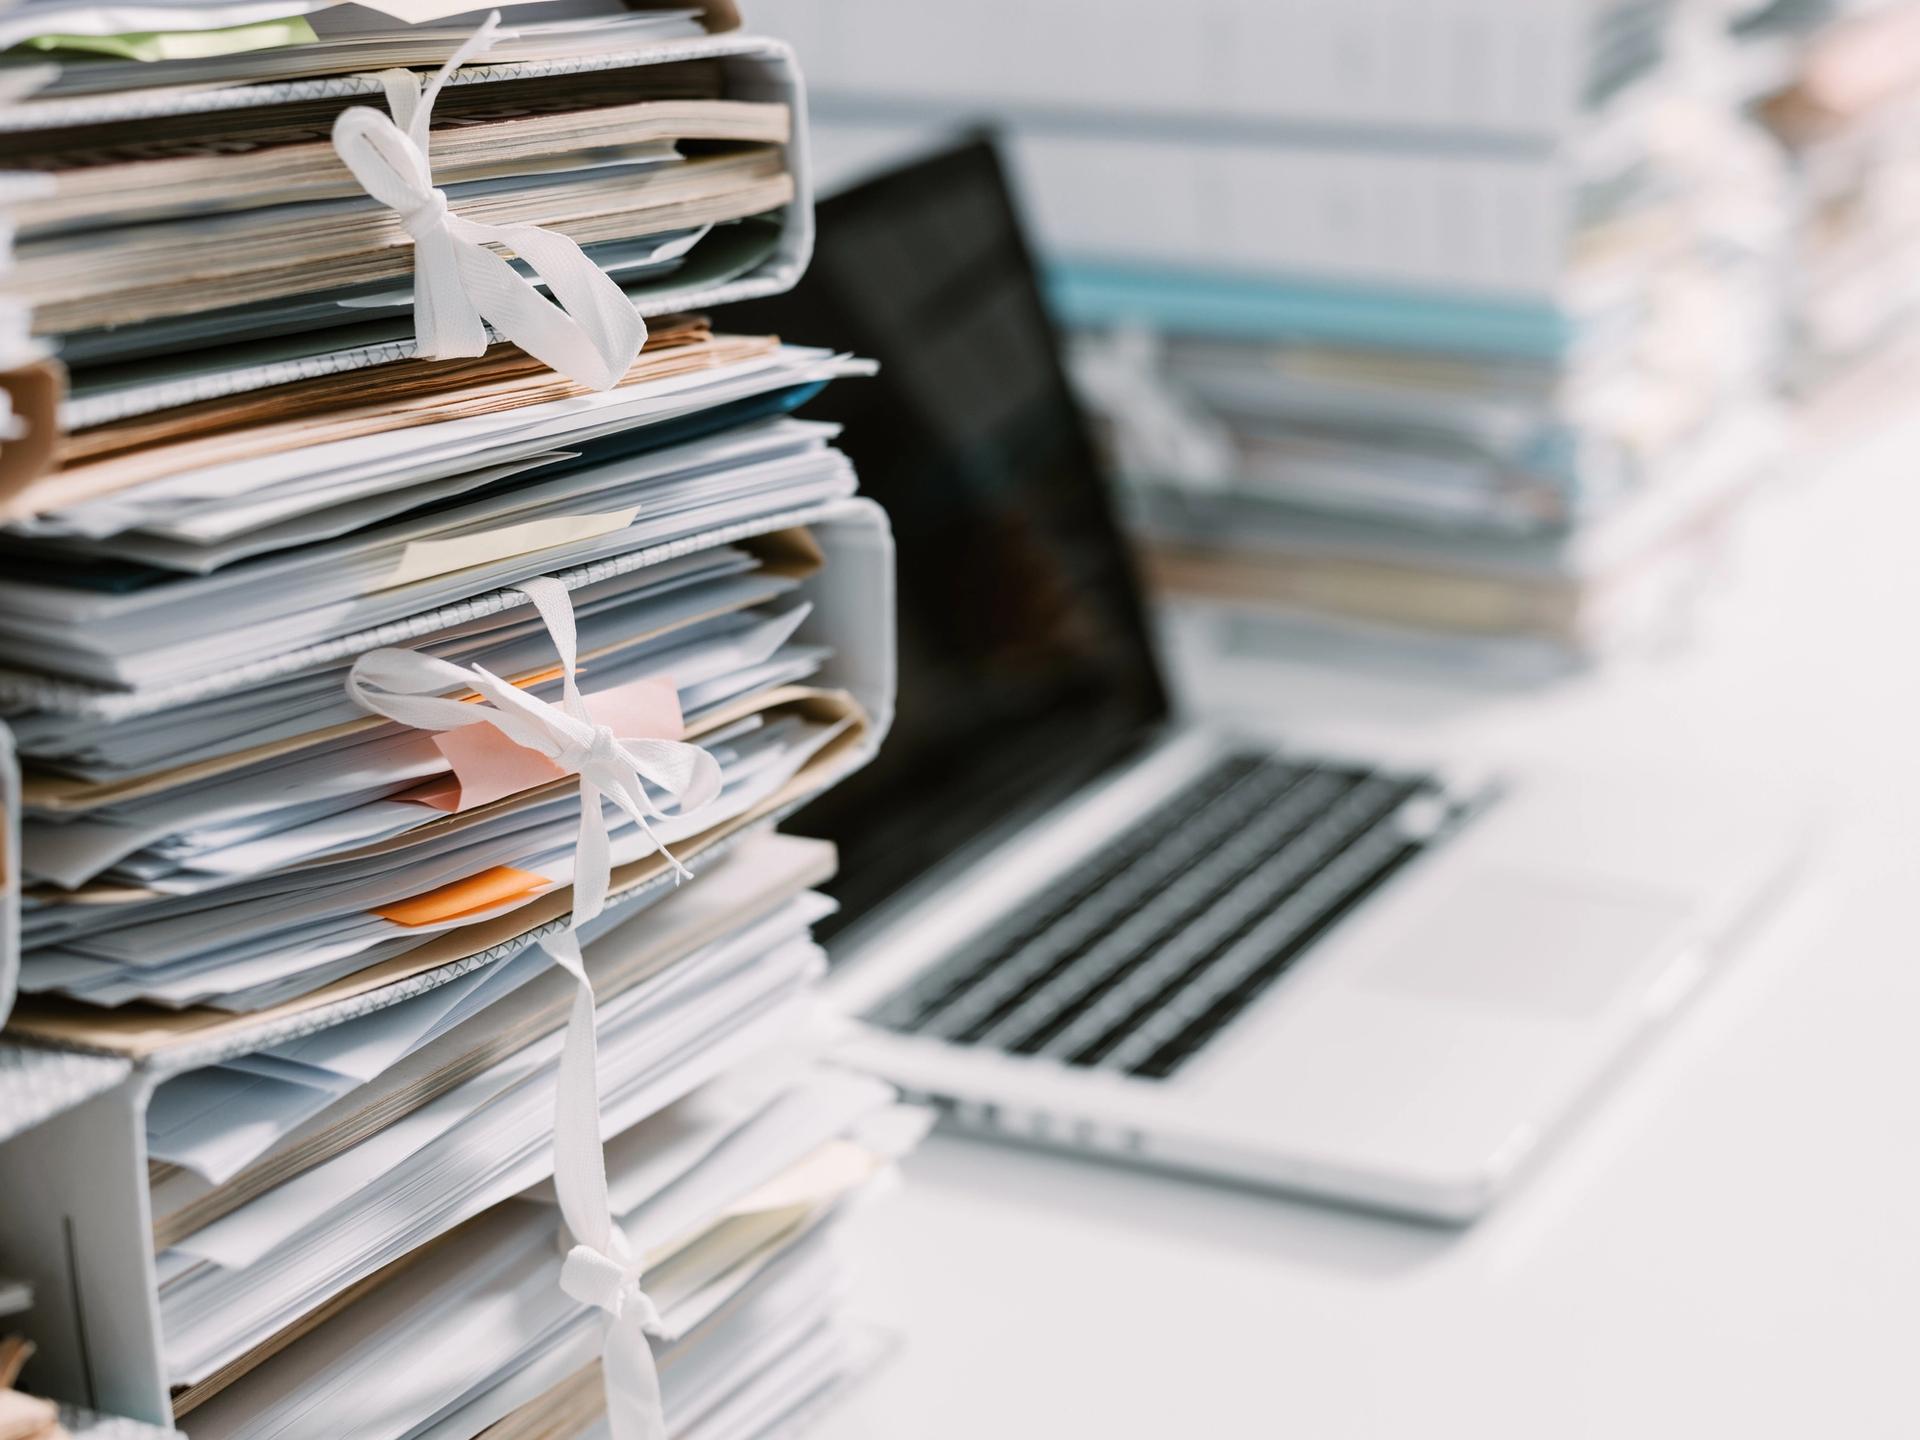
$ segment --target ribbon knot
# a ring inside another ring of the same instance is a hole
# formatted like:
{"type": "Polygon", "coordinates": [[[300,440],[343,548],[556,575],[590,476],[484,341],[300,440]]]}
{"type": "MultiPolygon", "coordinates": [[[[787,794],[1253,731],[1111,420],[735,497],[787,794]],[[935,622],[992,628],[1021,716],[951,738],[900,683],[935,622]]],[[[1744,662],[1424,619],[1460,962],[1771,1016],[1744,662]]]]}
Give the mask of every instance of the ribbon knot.
{"type": "Polygon", "coordinates": [[[645,342],[647,327],[624,292],[571,238],[535,225],[481,223],[451,212],[445,192],[433,184],[429,150],[432,104],[459,66],[492,47],[500,16],[495,10],[422,89],[420,76],[402,68],[379,73],[391,115],[366,106],[351,106],[336,117],[331,138],[337,155],[370,197],[394,212],[414,244],[414,317],[418,352],[432,359],[480,356],[489,345],[489,329],[572,381],[594,390],[610,389],[621,381],[645,342]],[[547,286],[551,300],[493,249],[497,245],[518,255],[547,286]]]}
{"type": "Polygon", "coordinates": [[[449,216],[448,197],[443,189],[435,187],[405,208],[395,208],[403,227],[418,245],[432,238],[437,231],[445,226],[449,216]]]}
{"type": "Polygon", "coordinates": [[[585,743],[567,737],[552,759],[563,770],[579,775],[610,770],[623,763],[621,741],[609,725],[594,725],[585,743]]]}
{"type": "MultiPolygon", "coordinates": [[[[601,799],[610,800],[651,839],[649,820],[665,816],[648,785],[675,801],[683,815],[711,803],[722,787],[719,765],[707,751],[690,743],[657,739],[621,740],[609,727],[593,722],[578,686],[577,637],[569,594],[562,583],[544,576],[517,587],[534,602],[560,654],[563,690],[560,704],[543,700],[478,666],[464,667],[412,651],[385,649],[363,654],[348,673],[347,692],[361,707],[419,730],[449,730],[477,723],[491,724],[514,743],[544,755],[580,781],[581,812],[574,878],[573,924],[578,927],[602,913],[611,881],[611,841],[601,799]],[[443,692],[467,689],[478,692],[483,703],[473,704],[443,692]]],[[[657,838],[653,843],[679,878],[688,872],[657,838]]]]}
{"type": "Polygon", "coordinates": [[[615,1323],[630,1322],[646,1333],[660,1330],[662,1323],[658,1309],[642,1288],[640,1271],[628,1255],[624,1235],[617,1228],[611,1232],[614,1254],[604,1253],[586,1244],[576,1244],[569,1250],[562,1267],[560,1282],[563,1291],[578,1303],[605,1311],[615,1323]]]}

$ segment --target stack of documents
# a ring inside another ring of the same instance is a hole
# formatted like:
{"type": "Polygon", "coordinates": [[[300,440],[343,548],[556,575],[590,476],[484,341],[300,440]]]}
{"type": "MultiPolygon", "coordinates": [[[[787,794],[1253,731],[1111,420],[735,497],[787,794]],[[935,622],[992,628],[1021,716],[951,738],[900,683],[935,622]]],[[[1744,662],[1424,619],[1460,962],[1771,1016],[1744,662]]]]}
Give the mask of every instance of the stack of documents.
{"type": "Polygon", "coordinates": [[[1403,524],[1270,502],[1235,492],[1192,500],[1169,488],[1140,496],[1156,538],[1143,552],[1148,576],[1174,604],[1172,621],[1196,648],[1350,658],[1357,652],[1412,665],[1527,679],[1551,675],[1672,638],[1716,574],[1741,505],[1780,448],[1784,430],[1775,413],[1758,408],[1716,429],[1674,473],[1633,500],[1582,524],[1523,533],[1403,524]]]}
{"type": "Polygon", "coordinates": [[[1578,662],[1615,645],[1627,614],[1654,617],[1651,551],[1595,580],[1582,552],[1624,548],[1589,527],[1652,532],[1663,556],[1725,507],[1681,498],[1724,494],[1729,450],[1752,452],[1775,361],[1778,155],[1716,93],[1703,89],[1674,28],[1679,7],[1656,0],[1541,5],[1531,0],[1376,0],[1288,6],[1238,0],[1179,15],[1140,0],[999,5],[909,27],[881,0],[768,0],[760,17],[809,47],[825,172],[851,176],[962,121],[996,120],[1049,263],[1057,312],[1077,333],[1077,372],[1136,496],[1136,517],[1158,579],[1184,597],[1259,599],[1299,619],[1408,639],[1513,638],[1578,662]]]}
{"type": "Polygon", "coordinates": [[[1405,295],[1327,294],[1323,326],[1286,326],[1272,337],[1087,328],[1076,342],[1077,370],[1124,477],[1150,576],[1173,601],[1257,607],[1388,651],[1554,672],[1669,638],[1705,579],[1745,497],[1766,474],[1782,426],[1769,392],[1776,349],[1764,246],[1739,247],[1702,234],[1680,244],[1689,223],[1672,191],[1596,217],[1551,327],[1559,339],[1517,334],[1506,307],[1463,298],[1430,308],[1405,295]]]}
{"type": "MultiPolygon", "coordinates": [[[[0,198],[11,218],[13,258],[0,292],[12,307],[30,307],[27,335],[55,341],[65,372],[44,385],[41,444],[10,459],[0,480],[11,515],[32,515],[61,504],[70,484],[95,497],[130,483],[95,464],[153,441],[140,421],[186,405],[228,404],[191,417],[203,435],[250,423],[241,397],[295,382],[310,384],[417,357],[481,359],[487,338],[510,338],[575,382],[603,391],[625,378],[634,327],[611,310],[621,293],[644,316],[698,308],[791,285],[811,245],[804,148],[794,143],[798,75],[784,46],[747,37],[671,38],[697,26],[696,11],[550,1],[512,6],[508,23],[407,26],[387,14],[449,16],[458,3],[329,6],[265,1],[240,6],[19,6],[6,13],[6,36],[46,24],[123,23],[133,8],[184,26],[195,16],[313,13],[299,27],[363,26],[372,50],[341,59],[325,37],[226,54],[220,79],[200,74],[204,61],[117,62],[62,46],[34,51],[29,74],[47,82],[0,108],[0,198]],[[438,294],[458,276],[478,287],[477,317],[438,294]],[[535,291],[508,284],[513,272],[536,279],[568,313],[556,319],[535,291]],[[504,258],[533,224],[559,238],[504,258]],[[25,499],[23,484],[65,476],[53,498],[25,499]],[[430,67],[458,56],[466,63],[435,84],[430,67]],[[124,78],[83,84],[105,65],[124,78]],[[431,256],[425,276],[415,275],[415,250],[431,256]]],[[[516,375],[482,366],[466,385],[513,385],[516,375]]],[[[351,405],[353,390],[319,403],[351,405]]]]}
{"type": "MultiPolygon", "coordinates": [[[[660,1382],[671,1433],[754,1435],[776,1431],[845,1381],[860,1358],[859,1342],[834,1314],[840,1285],[832,1232],[843,1214],[921,1128],[879,1081],[775,1061],[695,1088],[608,1144],[610,1198],[627,1242],[645,1260],[649,1294],[660,1315],[660,1382]]],[[[516,1435],[566,1437],[602,1432],[598,1326],[552,1282],[556,1212],[538,1198],[507,1201],[439,1235],[280,1351],[197,1407],[186,1422],[195,1436],[516,1435]]]]}
{"type": "MultiPolygon", "coordinates": [[[[147,1051],[139,1094],[114,1099],[141,1128],[145,1150],[57,1161],[48,1187],[92,1185],[138,1161],[147,1227],[128,1235],[80,1211],[80,1239],[102,1249],[99,1302],[137,1313],[150,1272],[158,1306],[157,1352],[172,1411],[194,1435],[475,1435],[514,1416],[544,1436],[589,1433],[603,1406],[596,1372],[605,1324],[556,1283],[562,1230],[554,1192],[553,1097],[575,985],[533,948],[319,1030],[225,1031],[224,1059],[178,1069],[208,1042],[159,1019],[119,1034],[147,1051]]],[[[832,905],[809,887],[831,877],[833,853],[824,843],[758,834],[637,915],[606,915],[581,931],[598,1003],[598,1080],[611,1209],[657,1310],[661,1381],[673,1434],[730,1414],[726,1434],[756,1435],[855,1371],[863,1344],[834,1314],[840,1286],[828,1236],[839,1216],[922,1130],[882,1083],[814,1067],[794,1043],[807,1029],[808,988],[824,964],[807,931],[832,905]]],[[[20,1155],[39,1160],[61,1147],[56,1124],[20,1155]]]]}
{"type": "MultiPolygon", "coordinates": [[[[179,570],[141,532],[20,540],[0,596],[0,657],[23,668],[0,678],[17,707],[15,741],[34,770],[25,783],[21,989],[115,1007],[132,1001],[252,1012],[297,999],[377,965],[508,915],[573,882],[580,798],[559,767],[485,725],[424,732],[368,714],[364,656],[385,636],[406,634],[438,688],[484,672],[544,704],[568,688],[550,630],[525,599],[536,576],[573,611],[588,715],[624,736],[695,737],[714,763],[715,795],[696,806],[665,799],[651,828],[615,810],[613,863],[662,866],[658,848],[755,816],[795,784],[806,786],[862,720],[853,703],[804,690],[832,653],[813,630],[806,582],[822,561],[797,531],[712,541],[846,498],[853,478],[818,426],[774,419],[650,451],[644,425],[551,466],[477,482],[483,499],[423,500],[404,514],[318,540],[304,524],[268,527],[300,541],[238,559],[224,541],[179,570]]],[[[464,425],[455,419],[345,444],[371,457],[464,425]]],[[[460,482],[501,468],[484,447],[461,456],[460,482]]],[[[355,516],[407,502],[391,488],[346,506],[355,516]]],[[[278,474],[304,450],[237,467],[247,477],[278,474]]],[[[517,428],[537,423],[538,404],[500,415],[517,428]]]]}
{"type": "Polygon", "coordinates": [[[1427,292],[1458,285],[1511,296],[1551,288],[1562,275],[1566,142],[1600,112],[1666,66],[1675,0],[1419,0],[1348,0],[1319,4],[1226,0],[1188,7],[1157,0],[977,0],[968,6],[902,6],[895,0],[757,0],[754,22],[793,41],[808,58],[812,116],[821,173],[829,184],[990,118],[1003,131],[1026,214],[1055,269],[1061,298],[1077,311],[1121,305],[1168,328],[1222,313],[1207,293],[1139,292],[1162,275],[1268,280],[1267,297],[1311,298],[1313,282],[1341,281],[1427,292]]]}
{"type": "Polygon", "coordinates": [[[1785,269],[1790,343],[1787,374],[1797,388],[1808,392],[1855,370],[1860,363],[1909,338],[1920,299],[1920,276],[1911,260],[1920,238],[1920,5],[1839,0],[1773,0],[1741,7],[1726,29],[1727,45],[1719,51],[1732,91],[1781,144],[1790,162],[1793,221],[1790,265],[1785,269]]]}
{"type": "Polygon", "coordinates": [[[1400,651],[1431,638],[1437,656],[1532,654],[1548,670],[1587,662],[1667,636],[1743,493],[1761,476],[1777,426],[1770,397],[1778,351],[1773,262],[1781,239],[1774,160],[1735,119],[1689,94],[1680,74],[1656,70],[1596,108],[1559,149],[1567,171],[1565,260],[1553,286],[1526,296],[1468,283],[1428,289],[1331,283],[1308,287],[1228,277],[1135,277],[1126,288],[1067,284],[1068,310],[1082,320],[1077,369],[1131,487],[1151,570],[1171,596],[1257,603],[1352,636],[1374,634],[1400,651]]]}
{"type": "Polygon", "coordinates": [[[776,821],[871,758],[892,708],[891,538],[826,427],[789,412],[863,361],[727,328],[711,307],[792,284],[811,245],[793,57],[778,43],[722,34],[719,9],[537,2],[478,17],[430,3],[78,7],[49,1],[0,16],[15,90],[0,119],[18,246],[6,285],[28,346],[4,380],[19,434],[0,444],[0,704],[21,769],[4,855],[19,887],[6,921],[10,1040],[119,1058],[122,1085],[9,1141],[1,1165],[28,1182],[0,1220],[0,1268],[30,1277],[42,1301],[31,1386],[206,1435],[767,1434],[828,1395],[863,1353],[835,1318],[834,1226],[919,1131],[884,1085],[818,1070],[803,1048],[831,848],[772,834],[776,821]]]}
{"type": "MultiPolygon", "coordinates": [[[[803,586],[825,559],[794,522],[844,505],[856,483],[825,428],[784,418],[795,403],[859,363],[763,337],[726,335],[698,314],[640,320],[717,252],[728,256],[720,300],[789,282],[809,222],[795,213],[790,59],[753,39],[646,40],[652,17],[609,6],[554,6],[546,41],[609,24],[627,47],[538,62],[490,62],[521,33],[490,19],[457,48],[490,63],[418,73],[147,87],[68,99],[34,96],[0,112],[14,166],[45,183],[15,212],[21,240],[10,288],[59,358],[15,374],[21,438],[0,463],[0,695],[27,766],[22,987],[87,1001],[254,1010],[284,1002],[566,886],[573,877],[567,767],[528,758],[498,726],[401,725],[353,674],[369,650],[412,644],[439,691],[483,673],[544,702],[580,698],[548,611],[562,609],[587,683],[582,720],[627,736],[702,737],[711,765],[701,806],[663,795],[658,834],[623,810],[611,836],[617,864],[754,814],[863,720],[856,705],[794,694],[830,657],[803,586]],[[728,211],[689,231],[678,206],[696,191],[728,211]],[[737,195],[723,178],[743,165],[767,181],[737,195]],[[652,213],[663,185],[676,219],[652,213]]],[[[313,40],[240,53],[292,64],[313,40]]]]}

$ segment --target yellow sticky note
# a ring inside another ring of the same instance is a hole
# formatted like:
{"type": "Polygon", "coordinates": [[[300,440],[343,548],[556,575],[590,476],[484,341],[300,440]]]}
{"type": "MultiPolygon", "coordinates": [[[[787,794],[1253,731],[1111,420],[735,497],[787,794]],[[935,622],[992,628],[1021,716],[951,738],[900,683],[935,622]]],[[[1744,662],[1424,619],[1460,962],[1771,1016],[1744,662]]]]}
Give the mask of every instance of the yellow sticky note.
{"type": "Polygon", "coordinates": [[[551,517],[464,535],[408,543],[395,569],[386,577],[379,588],[392,588],[457,571],[549,549],[629,528],[638,513],[638,506],[618,512],[551,517]]]}

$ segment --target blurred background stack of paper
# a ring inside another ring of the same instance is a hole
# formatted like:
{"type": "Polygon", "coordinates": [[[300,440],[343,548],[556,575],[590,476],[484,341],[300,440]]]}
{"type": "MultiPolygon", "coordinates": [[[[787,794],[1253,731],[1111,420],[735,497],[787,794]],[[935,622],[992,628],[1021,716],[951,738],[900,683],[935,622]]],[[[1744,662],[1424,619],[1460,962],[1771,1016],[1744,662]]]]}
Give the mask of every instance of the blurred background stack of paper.
{"type": "Polygon", "coordinates": [[[1066,0],[906,12],[879,0],[772,0],[760,18],[808,50],[823,176],[830,185],[971,123],[1000,126],[1051,271],[1058,314],[1080,332],[1080,377],[1132,488],[1150,573],[1168,596],[1259,607],[1318,627],[1432,643],[1438,652],[1560,665],[1609,653],[1664,627],[1677,587],[1758,469],[1776,434],[1767,399],[1777,355],[1780,158],[1702,79],[1663,0],[1296,4],[1233,0],[1191,11],[1066,0]]]}
{"type": "Polygon", "coordinates": [[[762,1435],[822,1398],[862,1357],[835,1320],[831,1221],[918,1133],[885,1087],[816,1070],[802,1049],[832,848],[771,835],[777,821],[866,762],[889,725],[893,690],[891,537],[826,427],[788,412],[863,361],[726,328],[708,309],[792,285],[812,245],[798,72],[785,46],[733,33],[727,8],[536,2],[497,15],[391,0],[381,5],[16,6],[0,15],[16,98],[0,111],[18,245],[4,288],[33,347],[4,379],[21,434],[0,446],[0,705],[19,755],[19,989],[8,1039],[119,1059],[125,1083],[8,1143],[7,1173],[32,1177],[0,1223],[0,1265],[36,1282],[34,1387],[211,1435],[594,1434],[611,1394],[625,1435],[659,1405],[634,1390],[657,1361],[672,1434],[762,1435]]]}
{"type": "Polygon", "coordinates": [[[1920,238],[1920,7],[1907,0],[1775,0],[1734,6],[1725,23],[1720,56],[1730,92],[1781,145],[1791,164],[1792,246],[1783,279],[1789,320],[1788,378],[1804,392],[1861,372],[1862,364],[1909,340],[1920,297],[1920,274],[1912,260],[1920,238]]]}

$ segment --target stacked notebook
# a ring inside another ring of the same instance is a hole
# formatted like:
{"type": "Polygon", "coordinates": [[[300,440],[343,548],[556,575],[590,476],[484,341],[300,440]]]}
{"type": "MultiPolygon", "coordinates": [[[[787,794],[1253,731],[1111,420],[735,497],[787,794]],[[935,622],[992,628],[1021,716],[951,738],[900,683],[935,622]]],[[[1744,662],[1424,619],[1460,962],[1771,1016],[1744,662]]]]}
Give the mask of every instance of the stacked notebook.
{"type": "Polygon", "coordinates": [[[726,33],[727,13],[555,2],[489,15],[396,0],[381,5],[19,6],[4,17],[17,99],[0,111],[17,246],[5,287],[26,347],[4,379],[18,433],[0,447],[0,701],[18,757],[12,1054],[80,1052],[124,1065],[119,1085],[8,1141],[4,1165],[27,1181],[0,1219],[0,1268],[36,1283],[34,1389],[203,1436],[760,1436],[821,1404],[867,1355],[837,1315],[839,1220],[920,1131],[879,1083],[821,1068],[807,1040],[831,847],[772,834],[775,823],[872,757],[892,711],[891,538],[825,426],[789,418],[806,396],[867,369],[860,360],[725,327],[724,302],[790,286],[812,243],[797,72],[784,45],[726,33]]]}
{"type": "Polygon", "coordinates": [[[758,18],[808,48],[823,171],[831,180],[982,116],[999,124],[1051,271],[1057,313],[1079,332],[1078,372],[1137,496],[1136,517],[1154,575],[1179,600],[1241,600],[1302,625],[1441,654],[1563,667],[1643,638],[1701,552],[1671,564],[1726,513],[1773,428],[1763,413],[1774,353],[1777,157],[1727,106],[1700,90],[1674,29],[1679,7],[1657,0],[1541,5],[1531,0],[1360,0],[1333,6],[1231,0],[1191,15],[1136,0],[999,5],[909,26],[882,0],[768,0],[758,18]]]}
{"type": "Polygon", "coordinates": [[[1920,226],[1920,5],[1839,0],[1775,0],[1740,7],[1728,27],[1722,57],[1733,93],[1782,145],[1790,165],[1793,218],[1790,265],[1784,275],[1789,325],[1788,377],[1800,390],[1811,391],[1859,370],[1860,364],[1908,340],[1920,298],[1920,277],[1911,261],[1920,226]]]}

